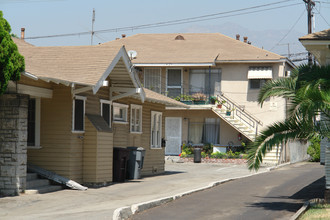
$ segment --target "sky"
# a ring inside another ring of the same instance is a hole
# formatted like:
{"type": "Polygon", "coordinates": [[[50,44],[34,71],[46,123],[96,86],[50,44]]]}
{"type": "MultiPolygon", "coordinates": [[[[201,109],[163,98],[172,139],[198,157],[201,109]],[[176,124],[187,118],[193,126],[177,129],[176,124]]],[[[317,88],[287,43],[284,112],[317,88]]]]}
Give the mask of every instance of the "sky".
{"type": "MultiPolygon", "coordinates": [[[[37,46],[60,46],[91,45],[91,37],[92,23],[93,8],[95,10],[95,15],[93,45],[113,40],[124,34],[128,36],[141,33],[221,33],[233,38],[238,34],[242,37],[246,35],[253,45],[283,55],[291,54],[294,60],[294,53],[306,52],[297,39],[307,34],[307,12],[303,0],[207,0],[134,0],[116,1],[110,0],[0,0],[0,9],[12,28],[12,33],[20,36],[21,27],[25,27],[25,38],[63,34],[76,34],[72,36],[51,38],[25,39],[30,43],[37,46]],[[156,25],[139,30],[136,26],[166,22],[180,19],[182,24],[170,25],[156,25]],[[124,30],[118,30],[123,27],[131,27],[124,30]],[[103,33],[98,30],[109,30],[103,33]],[[198,19],[190,19],[194,17],[201,17],[198,19]],[[84,32],[88,34],[78,34],[84,32]],[[212,16],[207,15],[217,14],[212,16]]],[[[315,32],[330,28],[330,0],[321,0],[316,2],[314,10],[315,16],[315,32]]]]}

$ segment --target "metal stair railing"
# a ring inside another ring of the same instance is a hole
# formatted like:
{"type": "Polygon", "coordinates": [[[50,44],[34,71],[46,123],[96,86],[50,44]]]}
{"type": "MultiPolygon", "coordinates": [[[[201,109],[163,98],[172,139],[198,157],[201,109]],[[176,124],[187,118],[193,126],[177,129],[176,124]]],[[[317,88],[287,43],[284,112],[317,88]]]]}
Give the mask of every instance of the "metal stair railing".
{"type": "Polygon", "coordinates": [[[227,110],[231,111],[234,117],[235,118],[239,119],[239,121],[244,123],[246,125],[252,130],[256,132],[255,133],[256,137],[258,134],[258,125],[262,125],[263,124],[261,120],[258,119],[251,114],[238,104],[229,98],[227,97],[222,93],[219,95],[217,95],[217,101],[223,105],[227,110]]]}

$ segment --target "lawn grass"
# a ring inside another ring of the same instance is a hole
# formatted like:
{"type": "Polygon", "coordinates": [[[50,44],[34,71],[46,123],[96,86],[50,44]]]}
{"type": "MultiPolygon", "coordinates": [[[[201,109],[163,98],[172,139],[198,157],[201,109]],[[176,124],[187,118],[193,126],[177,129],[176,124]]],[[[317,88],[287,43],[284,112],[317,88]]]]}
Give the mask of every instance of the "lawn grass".
{"type": "Polygon", "coordinates": [[[300,220],[315,220],[330,219],[330,204],[314,204],[316,205],[312,205],[299,219],[300,220]]]}

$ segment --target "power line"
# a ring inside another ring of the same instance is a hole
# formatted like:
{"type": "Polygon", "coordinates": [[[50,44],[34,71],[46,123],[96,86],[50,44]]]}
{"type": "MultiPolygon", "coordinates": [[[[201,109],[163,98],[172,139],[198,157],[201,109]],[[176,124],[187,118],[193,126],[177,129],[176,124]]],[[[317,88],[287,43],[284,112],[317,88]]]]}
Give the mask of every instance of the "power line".
{"type": "MultiPolygon", "coordinates": [[[[245,8],[224,12],[217,13],[194,17],[187,18],[168,21],[155,23],[132,26],[123,27],[107,29],[96,31],[93,33],[103,33],[133,30],[160,27],[174,25],[189,23],[197,22],[216,19],[236,16],[255,13],[258,12],[263,12],[268,10],[272,10],[281,8],[294,6],[302,3],[297,3],[269,8],[251,11],[249,12],[242,12],[240,11],[245,11],[253,9],[261,8],[266,7],[277,4],[281,4],[289,1],[282,1],[278,2],[261,5],[245,8]],[[236,14],[228,15],[225,14],[235,13],[236,14]],[[222,14],[224,16],[218,16],[222,14]],[[241,12],[241,13],[237,13],[237,12],[241,12]]],[[[51,35],[43,36],[27,37],[24,39],[32,39],[47,38],[62,37],[75,36],[88,35],[92,32],[88,31],[86,32],[82,32],[63,34],[51,35]]],[[[294,0],[289,0],[292,1],[294,0]]]]}
{"type": "Polygon", "coordinates": [[[316,8],[315,8],[318,12],[319,14],[327,24],[329,27],[330,25],[327,21],[323,16],[320,11],[316,8]]]}
{"type": "Polygon", "coordinates": [[[277,46],[279,45],[282,40],[284,40],[293,29],[296,25],[303,15],[305,11],[304,9],[303,11],[299,17],[289,30],[274,46],[269,50],[271,51],[277,46]]]}

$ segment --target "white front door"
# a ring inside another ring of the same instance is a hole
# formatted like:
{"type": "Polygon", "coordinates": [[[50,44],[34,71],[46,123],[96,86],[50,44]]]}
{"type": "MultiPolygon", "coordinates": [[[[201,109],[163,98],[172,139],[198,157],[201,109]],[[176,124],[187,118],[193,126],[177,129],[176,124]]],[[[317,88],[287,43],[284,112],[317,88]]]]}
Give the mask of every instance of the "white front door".
{"type": "Polygon", "coordinates": [[[165,135],[166,143],[165,154],[168,155],[179,155],[181,152],[181,145],[182,125],[182,118],[180,117],[166,117],[165,120],[165,135]]]}

